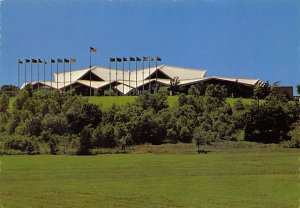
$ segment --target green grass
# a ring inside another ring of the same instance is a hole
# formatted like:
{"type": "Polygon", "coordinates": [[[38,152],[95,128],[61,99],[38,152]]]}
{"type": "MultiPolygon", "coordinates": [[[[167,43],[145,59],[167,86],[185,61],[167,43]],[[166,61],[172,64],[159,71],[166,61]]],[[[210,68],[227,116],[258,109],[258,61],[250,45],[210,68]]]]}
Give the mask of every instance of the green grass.
{"type": "MultiPolygon", "coordinates": [[[[108,96],[106,97],[87,97],[90,103],[96,104],[98,105],[102,105],[104,109],[106,109],[110,107],[114,104],[119,105],[124,105],[127,103],[134,103],[136,99],[136,96],[115,96],[117,97],[112,96],[108,96]]],[[[170,107],[174,107],[177,105],[179,96],[168,96],[167,100],[168,104],[170,107]]],[[[238,99],[236,98],[227,98],[226,101],[227,102],[233,107],[234,106],[234,102],[238,99]]],[[[250,103],[254,100],[253,99],[247,98],[242,98],[242,102],[245,104],[252,104],[250,103]]]]}
{"type": "Polygon", "coordinates": [[[124,105],[127,103],[134,103],[136,100],[136,96],[102,96],[98,97],[85,97],[88,98],[89,102],[98,105],[102,105],[103,108],[106,109],[110,107],[114,104],[119,105],[124,105]]]}
{"type": "MultiPolygon", "coordinates": [[[[136,100],[136,96],[102,96],[98,97],[85,97],[88,98],[89,102],[98,105],[102,105],[103,108],[106,109],[110,108],[113,104],[119,105],[121,106],[126,104],[127,103],[134,103],[136,100]]],[[[178,99],[179,96],[168,96],[168,102],[169,106],[173,107],[177,105],[178,99]]],[[[227,98],[226,101],[227,102],[232,106],[234,105],[234,102],[238,99],[236,98],[227,98]]],[[[254,99],[243,98],[242,100],[244,104],[251,104],[251,103],[253,100],[254,99]]],[[[12,109],[13,105],[14,101],[15,103],[16,98],[10,98],[9,110],[10,109],[12,109]]]]}
{"type": "MultiPolygon", "coordinates": [[[[121,106],[126,104],[127,103],[132,103],[136,102],[136,100],[137,96],[104,96],[100,97],[85,97],[88,98],[89,102],[98,105],[102,105],[104,109],[106,109],[110,107],[114,104],[119,105],[121,106]]],[[[178,96],[168,96],[168,98],[167,98],[169,106],[173,107],[177,104],[178,98],[178,96]]]]}
{"type": "MultiPolygon", "coordinates": [[[[0,184],[0,207],[93,207],[187,207],[226,208],[239,207],[247,208],[270,207],[287,208],[299,206],[299,178],[298,174],[299,162],[299,151],[267,147],[263,146],[247,148],[240,148],[238,152],[221,146],[207,154],[125,154],[89,156],[52,156],[48,155],[28,156],[0,156],[1,163],[0,184]]],[[[195,146],[183,145],[186,150],[195,150],[195,146]]],[[[161,148],[164,146],[153,146],[152,149],[161,148]]],[[[171,149],[172,145],[167,146],[163,148],[171,149]]],[[[174,145],[175,149],[181,146],[174,145]]]]}
{"type": "Polygon", "coordinates": [[[9,98],[9,109],[12,110],[13,109],[13,105],[17,98],[18,97],[13,97],[9,98]]]}
{"type": "MultiPolygon", "coordinates": [[[[239,99],[237,98],[226,98],[226,102],[228,103],[233,107],[235,102],[239,99]]],[[[244,105],[245,104],[250,105],[253,101],[255,99],[247,98],[241,98],[241,99],[244,105]]]]}

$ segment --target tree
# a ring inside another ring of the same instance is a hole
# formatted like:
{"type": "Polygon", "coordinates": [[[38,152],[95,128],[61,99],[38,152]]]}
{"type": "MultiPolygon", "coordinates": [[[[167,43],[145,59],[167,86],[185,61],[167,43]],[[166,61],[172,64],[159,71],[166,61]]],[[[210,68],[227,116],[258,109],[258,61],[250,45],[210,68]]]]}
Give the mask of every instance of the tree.
{"type": "Polygon", "coordinates": [[[245,109],[245,107],[242,101],[242,99],[237,99],[234,104],[234,106],[235,110],[240,111],[245,109]]]}
{"type": "Polygon", "coordinates": [[[202,145],[211,144],[212,138],[213,133],[206,128],[205,129],[205,125],[201,125],[197,127],[196,127],[193,132],[193,139],[195,142],[197,147],[197,151],[200,155],[201,152],[205,152],[204,150],[200,150],[200,146],[202,145]]]}
{"type": "Polygon", "coordinates": [[[92,146],[92,138],[91,134],[92,130],[91,126],[84,126],[80,134],[79,142],[79,146],[77,152],[77,154],[82,155],[87,155],[91,154],[90,151],[90,150],[92,146]]]}
{"type": "Polygon", "coordinates": [[[106,147],[104,148],[111,147],[109,148],[117,146],[116,145],[116,143],[114,133],[114,127],[112,124],[108,123],[101,125],[99,125],[93,132],[92,139],[93,137],[93,143],[98,147],[106,147]]]}
{"type": "Polygon", "coordinates": [[[180,88],[179,90],[179,86],[180,82],[179,77],[174,77],[174,78],[170,80],[170,90],[172,93],[172,95],[174,95],[179,92],[180,88]]]}
{"type": "Polygon", "coordinates": [[[102,113],[102,112],[98,106],[93,104],[88,103],[87,100],[77,98],[70,106],[66,113],[67,123],[69,124],[69,128],[71,132],[76,134],[82,131],[82,129],[86,126],[91,125],[92,128],[96,128],[101,121],[102,113]]]}
{"type": "Polygon", "coordinates": [[[281,141],[288,139],[288,133],[290,129],[290,125],[289,118],[288,114],[284,111],[283,107],[278,105],[271,105],[267,102],[258,107],[257,105],[251,105],[248,109],[244,116],[245,128],[244,126],[245,132],[245,139],[251,141],[261,142],[266,143],[278,143],[281,141]]]}
{"type": "Polygon", "coordinates": [[[168,92],[167,88],[162,87],[162,88],[159,89],[158,93],[152,94],[150,92],[146,91],[144,91],[142,95],[138,96],[137,101],[137,105],[141,106],[144,110],[151,108],[155,110],[155,112],[157,112],[163,109],[168,107],[167,100],[168,92]]]}
{"type": "Polygon", "coordinates": [[[256,85],[254,89],[253,90],[253,95],[256,100],[265,99],[265,97],[269,95],[271,88],[269,81],[267,81],[262,85],[256,85]]]}
{"type": "Polygon", "coordinates": [[[0,97],[0,112],[6,112],[8,110],[9,104],[9,98],[4,94],[3,93],[0,97]]]}

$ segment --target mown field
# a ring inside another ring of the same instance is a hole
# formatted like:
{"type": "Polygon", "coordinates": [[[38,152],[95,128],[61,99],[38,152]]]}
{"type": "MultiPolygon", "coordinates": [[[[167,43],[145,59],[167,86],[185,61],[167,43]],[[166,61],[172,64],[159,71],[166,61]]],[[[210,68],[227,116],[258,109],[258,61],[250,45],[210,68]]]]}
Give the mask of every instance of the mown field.
{"type": "Polygon", "coordinates": [[[210,152],[206,154],[195,154],[195,146],[182,144],[153,146],[149,145],[134,147],[131,154],[119,154],[91,156],[54,156],[48,155],[26,156],[1,156],[0,191],[0,207],[92,207],[195,207],[222,208],[226,207],[261,208],[269,207],[288,208],[299,206],[299,151],[261,146],[257,148],[252,145],[239,148],[239,143],[235,143],[236,147],[230,148],[225,146],[209,147],[210,152]],[[144,154],[151,151],[153,154],[144,154]],[[156,150],[160,154],[155,154],[156,150]]]}
{"type": "MultiPolygon", "coordinates": [[[[87,97],[90,103],[96,104],[98,105],[102,105],[104,109],[106,109],[110,107],[114,104],[119,105],[124,105],[127,103],[134,103],[136,100],[136,96],[104,96],[100,97],[87,97]]],[[[175,107],[178,102],[178,100],[179,96],[168,96],[167,99],[168,105],[171,107],[175,107]]],[[[227,98],[226,101],[227,102],[231,105],[233,106],[235,101],[238,99],[236,98],[227,98]]],[[[242,101],[245,104],[249,104],[254,100],[252,99],[247,99],[243,98],[242,101]]]]}
{"type": "MultiPolygon", "coordinates": [[[[113,104],[120,105],[124,105],[127,103],[134,103],[136,100],[136,96],[103,96],[99,97],[86,97],[89,101],[89,102],[97,105],[101,105],[104,109],[106,109],[110,108],[113,104]]],[[[168,96],[168,98],[167,98],[169,106],[174,107],[178,102],[178,97],[180,96],[168,96]]],[[[236,98],[227,98],[226,100],[232,107],[234,104],[234,102],[238,99],[236,98]]],[[[253,100],[254,99],[249,99],[243,98],[242,100],[244,104],[250,104],[253,100]]],[[[12,109],[13,105],[14,101],[15,103],[16,98],[10,98],[9,108],[12,109]]]]}

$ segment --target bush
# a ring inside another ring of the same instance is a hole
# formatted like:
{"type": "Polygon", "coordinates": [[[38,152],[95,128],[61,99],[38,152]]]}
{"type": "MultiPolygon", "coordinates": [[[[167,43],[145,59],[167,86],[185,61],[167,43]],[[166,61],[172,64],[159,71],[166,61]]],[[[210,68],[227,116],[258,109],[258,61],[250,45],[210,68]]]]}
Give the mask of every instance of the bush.
{"type": "Polygon", "coordinates": [[[114,136],[114,129],[113,125],[109,124],[106,124],[102,126],[100,125],[95,129],[92,135],[93,141],[95,147],[106,147],[104,148],[110,147],[114,147],[116,146],[116,142],[114,136]]]}
{"type": "Polygon", "coordinates": [[[240,111],[245,109],[245,107],[242,101],[242,99],[239,99],[235,101],[234,106],[235,110],[240,111]]]}
{"type": "Polygon", "coordinates": [[[12,135],[3,137],[2,138],[4,142],[4,148],[9,149],[19,150],[25,153],[26,154],[38,154],[39,152],[39,146],[36,138],[29,137],[25,136],[17,135],[12,135]]]}
{"type": "Polygon", "coordinates": [[[290,131],[289,134],[291,138],[290,140],[286,141],[283,142],[284,147],[293,148],[300,148],[300,122],[297,122],[297,123],[293,125],[293,130],[290,131]]]}

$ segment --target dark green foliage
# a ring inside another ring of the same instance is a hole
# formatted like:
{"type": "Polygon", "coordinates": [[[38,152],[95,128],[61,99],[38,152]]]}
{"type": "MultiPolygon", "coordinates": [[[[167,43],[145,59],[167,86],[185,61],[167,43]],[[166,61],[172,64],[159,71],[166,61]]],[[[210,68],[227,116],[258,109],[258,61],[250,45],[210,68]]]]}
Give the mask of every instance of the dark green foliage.
{"type": "Polygon", "coordinates": [[[50,114],[46,114],[43,119],[42,124],[43,129],[45,129],[52,134],[62,135],[65,133],[67,126],[67,121],[63,114],[54,115],[50,114]]]}
{"type": "Polygon", "coordinates": [[[9,115],[6,113],[0,112],[0,133],[5,131],[5,126],[9,118],[9,115]]]}
{"type": "Polygon", "coordinates": [[[259,85],[256,85],[254,89],[253,90],[253,94],[254,98],[258,100],[261,99],[265,99],[270,93],[271,87],[268,81],[266,82],[265,82],[263,86],[259,85]]]}
{"type": "Polygon", "coordinates": [[[269,143],[277,143],[283,140],[288,139],[287,134],[290,128],[289,116],[287,115],[282,107],[270,105],[268,103],[260,106],[254,105],[250,106],[250,107],[245,114],[244,120],[245,122],[245,139],[251,141],[255,141],[269,143]]]}
{"type": "Polygon", "coordinates": [[[1,137],[1,140],[4,141],[4,146],[6,149],[10,149],[19,150],[24,153],[27,154],[35,154],[39,153],[39,147],[35,137],[30,137],[18,135],[11,135],[9,136],[5,136],[1,137]]]}
{"type": "Polygon", "coordinates": [[[288,102],[285,96],[278,92],[278,83],[274,83],[270,88],[269,94],[266,98],[266,102],[260,105],[254,103],[249,107],[244,115],[245,131],[245,139],[250,141],[254,141],[268,143],[278,143],[290,139],[289,132],[293,123],[299,120],[299,111],[300,113],[299,103],[294,102],[292,101],[288,102]]]}
{"type": "Polygon", "coordinates": [[[14,102],[14,106],[16,110],[22,110],[23,106],[26,101],[30,96],[29,97],[29,92],[25,90],[21,90],[18,95],[16,101],[14,102]]]}
{"type": "Polygon", "coordinates": [[[291,138],[290,140],[283,142],[283,144],[285,147],[294,148],[300,148],[300,122],[295,123],[292,127],[292,129],[289,133],[289,135],[291,138]]]}
{"type": "Polygon", "coordinates": [[[0,97],[0,113],[2,112],[6,112],[8,110],[9,102],[9,98],[4,94],[3,93],[0,97]]]}
{"type": "MultiPolygon", "coordinates": [[[[188,94],[180,94],[177,107],[167,107],[167,96],[169,92],[167,88],[161,88],[157,94],[151,94],[147,91],[138,97],[136,103],[128,104],[122,106],[114,105],[109,109],[102,111],[100,107],[90,103],[82,97],[62,92],[54,91],[50,92],[44,91],[33,92],[29,89],[21,90],[13,109],[7,111],[7,105],[5,98],[1,97],[3,109],[0,113],[0,133],[6,135],[13,135],[14,140],[4,147],[30,153],[36,151],[34,144],[39,142],[46,150],[42,151],[54,154],[90,154],[90,150],[94,148],[120,148],[124,149],[128,146],[149,143],[154,144],[183,142],[188,143],[194,141],[200,150],[201,145],[222,140],[241,140],[245,134],[245,140],[270,143],[277,143],[292,138],[290,146],[295,146],[297,141],[292,130],[289,134],[292,124],[299,121],[300,107],[298,102],[287,102],[286,98],[277,92],[277,84],[269,88],[264,88],[265,91],[269,90],[265,100],[261,105],[256,101],[250,105],[244,106],[241,100],[237,100],[234,106],[235,110],[225,101],[227,94],[225,87],[218,85],[192,86],[188,90],[188,94]],[[34,143],[26,143],[29,138],[33,138],[34,143]],[[18,142],[22,143],[20,147],[16,146],[18,142]]],[[[0,138],[2,145],[4,140],[0,138]]],[[[264,89],[256,89],[262,91],[264,89]]]]}
{"type": "Polygon", "coordinates": [[[152,94],[151,95],[148,91],[144,91],[144,93],[137,98],[137,104],[143,108],[145,110],[151,108],[155,110],[155,112],[157,112],[163,109],[168,107],[167,100],[168,91],[167,88],[161,88],[158,93],[152,94]]]}
{"type": "Polygon", "coordinates": [[[101,125],[96,128],[93,132],[93,135],[92,135],[94,143],[96,147],[115,147],[116,145],[116,143],[114,135],[114,129],[113,125],[108,123],[109,124],[104,124],[102,127],[101,125]]]}
{"type": "Polygon", "coordinates": [[[238,99],[234,104],[234,106],[235,110],[240,111],[245,109],[245,107],[242,101],[242,99],[238,99]]]}
{"type": "Polygon", "coordinates": [[[87,100],[81,99],[78,98],[74,100],[72,104],[68,109],[66,112],[66,117],[69,128],[71,133],[77,134],[82,131],[82,130],[85,126],[90,125],[94,128],[101,122],[101,119],[102,113],[99,107],[93,104],[88,103],[87,100]]]}
{"type": "Polygon", "coordinates": [[[154,110],[148,109],[150,110],[146,110],[141,114],[143,115],[133,117],[127,124],[128,133],[135,144],[139,144],[148,143],[157,144],[161,143],[164,138],[165,134],[163,127],[157,119],[153,111],[154,110]]]}
{"type": "Polygon", "coordinates": [[[90,154],[90,150],[92,147],[92,134],[91,136],[92,128],[89,126],[84,126],[80,134],[79,141],[79,146],[77,152],[77,154],[82,155],[88,155],[90,154]]]}
{"type": "Polygon", "coordinates": [[[193,134],[193,138],[195,142],[198,149],[198,153],[200,153],[201,152],[200,147],[202,145],[211,144],[211,143],[214,139],[215,136],[213,135],[214,133],[210,130],[209,129],[211,128],[207,128],[206,124],[204,123],[194,129],[193,134]]]}

